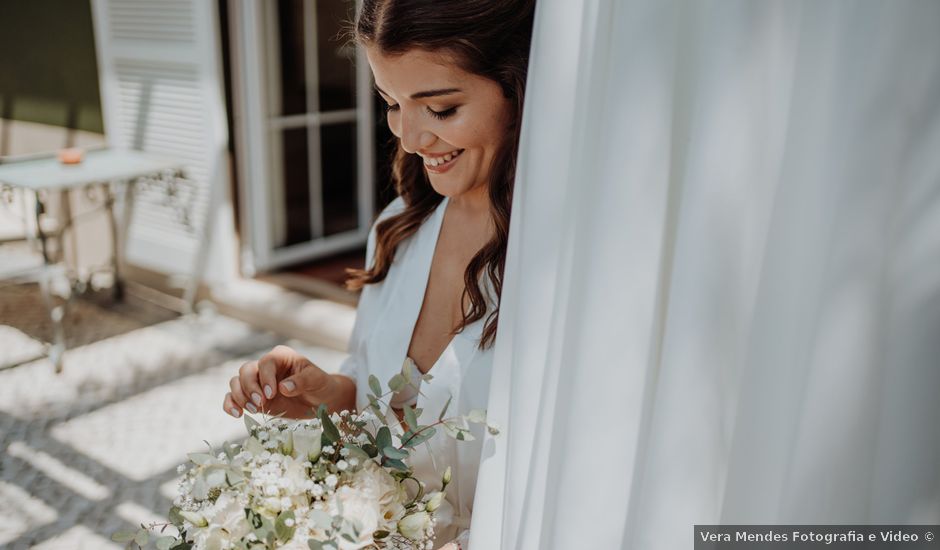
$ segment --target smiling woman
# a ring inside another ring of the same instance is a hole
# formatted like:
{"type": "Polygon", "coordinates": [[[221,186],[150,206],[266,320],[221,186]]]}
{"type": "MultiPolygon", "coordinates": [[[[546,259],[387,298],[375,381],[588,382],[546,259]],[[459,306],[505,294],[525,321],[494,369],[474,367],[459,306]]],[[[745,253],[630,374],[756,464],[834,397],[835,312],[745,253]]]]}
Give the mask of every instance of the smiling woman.
{"type": "MultiPolygon", "coordinates": [[[[443,410],[463,415],[487,407],[504,269],[534,5],[534,0],[363,0],[352,35],[365,50],[378,93],[387,104],[387,122],[398,143],[391,172],[398,196],[380,215],[369,236],[364,270],[349,270],[348,288],[362,290],[347,358],[337,374],[329,375],[292,350],[280,347],[258,360],[246,364],[231,381],[225,408],[238,417],[243,407],[297,418],[321,404],[337,409],[367,408],[370,377],[386,382],[405,368],[433,375],[396,390],[389,400],[394,413],[417,411],[418,422],[443,410]]],[[[456,442],[440,432],[414,451],[410,465],[429,491],[441,490],[443,471],[450,466],[454,475],[437,515],[435,548],[468,548],[470,523],[482,450],[482,426],[469,429],[475,440],[456,442]]]]}

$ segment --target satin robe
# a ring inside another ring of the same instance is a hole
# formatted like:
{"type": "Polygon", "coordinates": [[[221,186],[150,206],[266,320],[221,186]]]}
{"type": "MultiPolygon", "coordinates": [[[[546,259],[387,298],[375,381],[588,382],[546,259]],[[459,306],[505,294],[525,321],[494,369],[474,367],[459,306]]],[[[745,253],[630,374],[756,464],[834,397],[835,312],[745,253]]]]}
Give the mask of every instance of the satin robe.
{"type": "MultiPolygon", "coordinates": [[[[380,283],[366,286],[361,293],[355,324],[349,345],[349,355],[338,371],[357,382],[357,409],[364,410],[368,404],[368,376],[375,375],[385,388],[391,377],[401,371],[424,298],[436,245],[449,199],[445,197],[414,234],[400,245],[386,279],[380,283]]],[[[482,447],[483,426],[470,425],[475,441],[455,441],[440,429],[428,443],[417,448],[410,459],[417,478],[427,484],[427,491],[439,490],[444,469],[451,466],[453,482],[447,487],[446,500],[438,512],[439,519],[435,533],[435,549],[458,537],[465,550],[482,447]]],[[[435,422],[448,399],[452,398],[446,417],[467,413],[472,409],[486,409],[494,347],[480,350],[478,346],[486,316],[453,337],[429,372],[434,379],[421,383],[416,407],[424,410],[418,423],[429,424],[435,422]]],[[[398,196],[382,213],[373,226],[368,239],[366,265],[372,265],[375,247],[375,224],[405,209],[403,199],[398,196]]],[[[484,274],[484,292],[493,304],[493,290],[484,274]]]]}

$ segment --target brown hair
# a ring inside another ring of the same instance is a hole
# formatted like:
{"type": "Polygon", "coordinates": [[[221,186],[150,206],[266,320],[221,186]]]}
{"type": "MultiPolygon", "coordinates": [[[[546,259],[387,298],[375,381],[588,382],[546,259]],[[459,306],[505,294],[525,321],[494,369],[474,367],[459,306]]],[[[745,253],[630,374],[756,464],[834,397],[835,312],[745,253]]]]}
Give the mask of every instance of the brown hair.
{"type": "MultiPolygon", "coordinates": [[[[464,274],[463,304],[469,297],[470,307],[455,332],[461,332],[466,326],[487,316],[480,344],[481,349],[492,346],[496,333],[508,237],[509,225],[535,0],[363,0],[352,34],[357,42],[377,47],[384,55],[400,55],[412,49],[447,53],[452,55],[463,70],[488,78],[499,84],[510,105],[510,121],[505,141],[493,160],[488,191],[496,234],[471,260],[464,274]],[[487,299],[481,286],[481,276],[485,270],[496,294],[495,308],[488,314],[487,299]]],[[[384,220],[376,226],[375,262],[363,270],[348,269],[347,289],[355,290],[385,280],[399,244],[413,234],[444,198],[432,189],[420,157],[406,152],[399,142],[392,165],[392,180],[406,207],[403,211],[384,220]]]]}

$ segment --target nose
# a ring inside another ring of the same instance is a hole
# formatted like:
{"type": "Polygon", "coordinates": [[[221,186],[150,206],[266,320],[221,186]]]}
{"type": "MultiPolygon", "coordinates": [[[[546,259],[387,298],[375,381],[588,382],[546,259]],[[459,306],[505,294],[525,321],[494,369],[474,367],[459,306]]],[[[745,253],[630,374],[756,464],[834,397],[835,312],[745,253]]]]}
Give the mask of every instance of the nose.
{"type": "Polygon", "coordinates": [[[417,151],[429,148],[437,138],[433,133],[423,126],[420,120],[415,116],[403,113],[400,119],[399,131],[395,133],[399,136],[403,148],[409,153],[413,154],[417,151]]]}

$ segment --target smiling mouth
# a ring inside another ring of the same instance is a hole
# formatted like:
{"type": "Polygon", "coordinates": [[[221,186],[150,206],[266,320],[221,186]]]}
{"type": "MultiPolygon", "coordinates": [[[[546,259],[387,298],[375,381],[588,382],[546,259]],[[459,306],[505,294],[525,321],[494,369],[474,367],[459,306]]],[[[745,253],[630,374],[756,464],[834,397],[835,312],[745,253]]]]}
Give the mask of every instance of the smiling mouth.
{"type": "Polygon", "coordinates": [[[429,169],[435,169],[433,168],[441,169],[451,165],[464,151],[464,149],[459,149],[438,157],[424,157],[423,160],[425,166],[429,169]]]}

